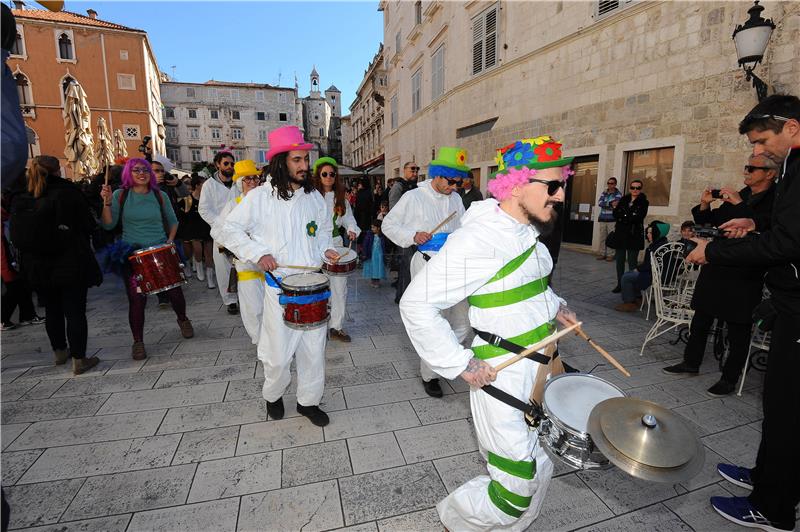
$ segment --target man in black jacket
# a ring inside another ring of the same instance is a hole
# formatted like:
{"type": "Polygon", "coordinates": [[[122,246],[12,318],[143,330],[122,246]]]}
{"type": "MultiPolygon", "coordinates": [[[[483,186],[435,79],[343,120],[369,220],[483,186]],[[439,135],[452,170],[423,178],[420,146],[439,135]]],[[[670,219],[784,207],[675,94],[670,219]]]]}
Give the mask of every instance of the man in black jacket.
{"type": "MultiPolygon", "coordinates": [[[[729,352],[720,380],[708,389],[708,393],[715,397],[726,396],[733,392],[747,358],[751,334],[753,309],[761,301],[765,268],[761,266],[731,266],[720,264],[707,264],[701,270],[692,298],[692,308],[695,312],[690,327],[690,336],[681,363],[662,369],[667,374],[698,374],[703,359],[708,333],[715,319],[726,323],[729,343],[729,352]]],[[[751,155],[744,169],[745,187],[739,191],[725,188],[721,189],[719,198],[714,198],[709,188],[701,194],[700,203],[691,210],[696,224],[718,227],[730,220],[737,218],[750,218],[760,220],[760,225],[764,230],[768,229],[774,198],[774,181],[779,169],[778,164],[763,155],[751,155]],[[720,198],[723,203],[718,208],[712,209],[710,204],[720,198]]]]}
{"type": "Polygon", "coordinates": [[[755,235],[737,239],[719,239],[712,242],[698,240],[698,247],[686,258],[692,263],[768,267],[766,281],[777,315],[773,328],[763,393],[763,419],[761,439],[754,469],[748,469],[729,464],[718,464],[718,470],[723,477],[740,486],[753,489],[749,497],[711,497],[711,505],[725,518],[741,525],[769,530],[793,530],[795,521],[795,508],[800,501],[800,462],[796,459],[797,443],[791,435],[800,432],[800,300],[800,217],[797,212],[800,201],[800,98],[788,95],[771,95],[755,106],[739,125],[739,132],[746,135],[753,146],[753,155],[762,155],[783,166],[777,182],[770,230],[762,231],[758,219],[734,219],[720,226],[736,238],[758,231],[755,235]]]}

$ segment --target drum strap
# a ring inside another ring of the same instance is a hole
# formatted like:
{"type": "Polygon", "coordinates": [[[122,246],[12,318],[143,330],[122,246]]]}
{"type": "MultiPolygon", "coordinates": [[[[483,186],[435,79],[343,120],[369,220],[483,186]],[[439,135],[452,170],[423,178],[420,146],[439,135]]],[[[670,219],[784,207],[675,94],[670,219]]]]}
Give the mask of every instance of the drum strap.
{"type": "MultiPolygon", "coordinates": [[[[489,346],[493,346],[515,354],[520,354],[527,348],[491,333],[473,328],[473,330],[477,336],[486,342],[489,346]]],[[[531,331],[531,344],[551,334],[553,329],[552,324],[548,322],[537,328],[531,331]]],[[[533,353],[527,356],[527,357],[541,364],[548,364],[551,358],[538,353],[533,353]]],[[[484,355],[481,350],[475,351],[483,346],[477,346],[472,348],[478,358],[485,359],[500,355],[498,354],[484,355]]],[[[557,356],[557,351],[554,356],[557,356]]]]}
{"type": "Polygon", "coordinates": [[[535,406],[524,402],[519,399],[492,385],[484,385],[481,389],[488,394],[498,400],[511,407],[521,411],[526,414],[532,414],[535,410],[535,406]]]}

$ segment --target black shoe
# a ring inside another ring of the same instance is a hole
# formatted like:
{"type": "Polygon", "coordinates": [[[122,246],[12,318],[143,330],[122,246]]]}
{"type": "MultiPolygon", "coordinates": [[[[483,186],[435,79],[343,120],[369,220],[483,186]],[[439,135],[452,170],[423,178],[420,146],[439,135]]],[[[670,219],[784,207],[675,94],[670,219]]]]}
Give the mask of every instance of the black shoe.
{"type": "Polygon", "coordinates": [[[612,291],[612,293],[621,293],[621,289],[620,285],[617,285],[612,291]]]}
{"type": "Polygon", "coordinates": [[[267,410],[268,416],[275,420],[283,419],[284,415],[284,404],[282,398],[279,398],[276,402],[271,402],[267,401],[267,410]]]}
{"type": "Polygon", "coordinates": [[[443,397],[443,392],[439,382],[439,378],[435,378],[428,381],[423,381],[425,391],[428,395],[432,397],[439,398],[443,397]]]}
{"type": "Polygon", "coordinates": [[[713,397],[722,397],[730,395],[735,389],[735,385],[728,382],[721,378],[717,383],[712,386],[707,390],[707,394],[713,397]]]}
{"type": "Polygon", "coordinates": [[[395,304],[399,304],[400,300],[400,298],[399,297],[395,297],[394,302],[395,304]]]}
{"type": "Polygon", "coordinates": [[[697,375],[699,372],[699,368],[695,368],[691,367],[684,362],[675,365],[662,368],[662,372],[670,375],[685,374],[697,375]]]}
{"type": "Polygon", "coordinates": [[[227,312],[232,315],[240,314],[239,313],[238,303],[232,303],[228,305],[227,306],[227,312]]]}
{"type": "Polygon", "coordinates": [[[304,406],[298,403],[297,406],[297,412],[306,417],[316,426],[323,427],[329,424],[329,416],[316,405],[310,406],[304,406]]]}

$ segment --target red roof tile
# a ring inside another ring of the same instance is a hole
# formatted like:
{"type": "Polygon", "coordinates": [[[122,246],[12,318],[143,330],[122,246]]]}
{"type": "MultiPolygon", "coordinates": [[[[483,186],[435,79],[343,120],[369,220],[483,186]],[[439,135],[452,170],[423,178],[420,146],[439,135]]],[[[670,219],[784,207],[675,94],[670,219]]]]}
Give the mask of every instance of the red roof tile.
{"type": "Polygon", "coordinates": [[[19,20],[29,19],[80,25],[144,33],[144,30],[132,28],[99,19],[94,19],[88,16],[66,11],[55,12],[47,10],[33,9],[27,9],[21,10],[13,8],[12,13],[19,20]]]}

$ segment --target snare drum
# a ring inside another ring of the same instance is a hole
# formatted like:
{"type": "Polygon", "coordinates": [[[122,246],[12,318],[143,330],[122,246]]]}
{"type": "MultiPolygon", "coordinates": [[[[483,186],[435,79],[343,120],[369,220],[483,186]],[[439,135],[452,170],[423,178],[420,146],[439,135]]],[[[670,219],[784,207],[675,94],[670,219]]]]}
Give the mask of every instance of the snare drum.
{"type": "Polygon", "coordinates": [[[322,268],[328,275],[337,276],[346,276],[352,273],[356,270],[357,262],[357,254],[352,249],[345,247],[336,247],[335,250],[341,257],[335,262],[323,256],[324,261],[322,267],[322,268]]]}
{"type": "Polygon", "coordinates": [[[329,319],[328,302],[330,297],[329,280],[325,274],[314,272],[309,272],[286,276],[281,283],[283,292],[279,297],[279,303],[284,306],[284,323],[291,328],[301,330],[306,330],[324,326],[329,319]]]}
{"type": "Polygon", "coordinates": [[[588,433],[588,419],[593,408],[606,399],[626,396],[623,391],[614,385],[593,375],[576,373],[569,373],[557,376],[548,381],[544,389],[542,405],[545,417],[540,424],[540,441],[546,449],[573,467],[580,469],[606,469],[612,466],[608,460],[596,447],[588,433]]]}
{"type": "Polygon", "coordinates": [[[163,292],[187,283],[183,270],[183,266],[180,262],[174,244],[165,244],[138,250],[131,255],[129,259],[139,291],[147,295],[163,292]]]}

